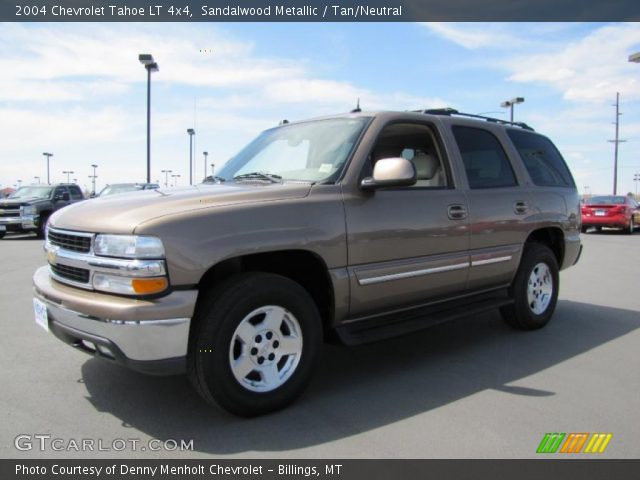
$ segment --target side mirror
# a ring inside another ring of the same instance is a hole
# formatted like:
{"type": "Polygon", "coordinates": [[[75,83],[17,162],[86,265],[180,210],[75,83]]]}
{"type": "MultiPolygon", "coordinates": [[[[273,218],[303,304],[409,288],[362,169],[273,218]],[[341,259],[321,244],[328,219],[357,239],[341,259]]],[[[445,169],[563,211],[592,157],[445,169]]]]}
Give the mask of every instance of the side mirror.
{"type": "Polygon", "coordinates": [[[374,189],[384,187],[409,186],[414,185],[417,179],[415,167],[412,162],[402,157],[381,159],[376,162],[374,166],[373,177],[368,177],[363,179],[360,186],[364,189],[374,189]]]}

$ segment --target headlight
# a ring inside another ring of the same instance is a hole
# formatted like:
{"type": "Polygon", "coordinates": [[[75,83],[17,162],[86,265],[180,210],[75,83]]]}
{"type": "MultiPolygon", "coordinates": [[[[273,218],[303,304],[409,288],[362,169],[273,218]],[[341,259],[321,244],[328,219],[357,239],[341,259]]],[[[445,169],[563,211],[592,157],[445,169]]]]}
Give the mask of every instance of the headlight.
{"type": "Polygon", "coordinates": [[[164,258],[164,249],[160,239],[152,236],[124,235],[100,234],[95,237],[94,246],[94,254],[104,256],[126,258],[164,258]]]}
{"type": "Polygon", "coordinates": [[[166,277],[143,278],[134,278],[108,274],[100,273],[95,273],[93,277],[93,287],[97,290],[119,294],[132,295],[147,295],[159,293],[167,289],[168,285],[168,281],[166,277]]]}
{"type": "Polygon", "coordinates": [[[20,208],[21,216],[30,216],[35,215],[36,211],[36,210],[35,206],[31,205],[26,205],[28,206],[21,206],[20,208]]]}

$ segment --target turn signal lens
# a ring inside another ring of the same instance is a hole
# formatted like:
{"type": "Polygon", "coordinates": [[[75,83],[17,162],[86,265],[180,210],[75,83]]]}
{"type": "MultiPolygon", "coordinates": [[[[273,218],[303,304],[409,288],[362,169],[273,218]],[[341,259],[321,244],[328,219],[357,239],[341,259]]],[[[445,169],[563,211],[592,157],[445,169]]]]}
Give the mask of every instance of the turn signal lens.
{"type": "Polygon", "coordinates": [[[131,282],[132,287],[136,294],[145,295],[158,293],[164,291],[168,286],[168,282],[166,278],[162,277],[158,278],[140,278],[132,279],[131,282]]]}

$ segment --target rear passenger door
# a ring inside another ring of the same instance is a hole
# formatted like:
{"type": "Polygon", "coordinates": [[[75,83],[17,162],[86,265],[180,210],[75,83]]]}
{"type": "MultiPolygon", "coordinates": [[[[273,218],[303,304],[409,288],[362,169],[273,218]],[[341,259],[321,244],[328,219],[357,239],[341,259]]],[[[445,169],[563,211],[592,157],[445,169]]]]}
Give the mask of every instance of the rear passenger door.
{"type": "Polygon", "coordinates": [[[451,128],[466,175],[467,185],[466,191],[469,207],[470,237],[470,265],[467,288],[471,291],[477,291],[509,284],[518,266],[522,247],[532,223],[529,197],[526,189],[521,186],[517,171],[508,156],[500,137],[502,132],[475,125],[461,124],[453,124],[451,128]]]}

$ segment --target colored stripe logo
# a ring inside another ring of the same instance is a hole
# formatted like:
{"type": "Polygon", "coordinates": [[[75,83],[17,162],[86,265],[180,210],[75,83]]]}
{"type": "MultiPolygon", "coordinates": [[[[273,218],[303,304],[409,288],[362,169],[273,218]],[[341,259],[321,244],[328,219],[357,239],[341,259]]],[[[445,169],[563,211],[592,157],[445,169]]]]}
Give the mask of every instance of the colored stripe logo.
{"type": "Polygon", "coordinates": [[[609,443],[613,436],[611,433],[568,433],[546,433],[535,452],[544,454],[563,453],[571,454],[582,453],[599,454],[604,453],[609,443]]]}

